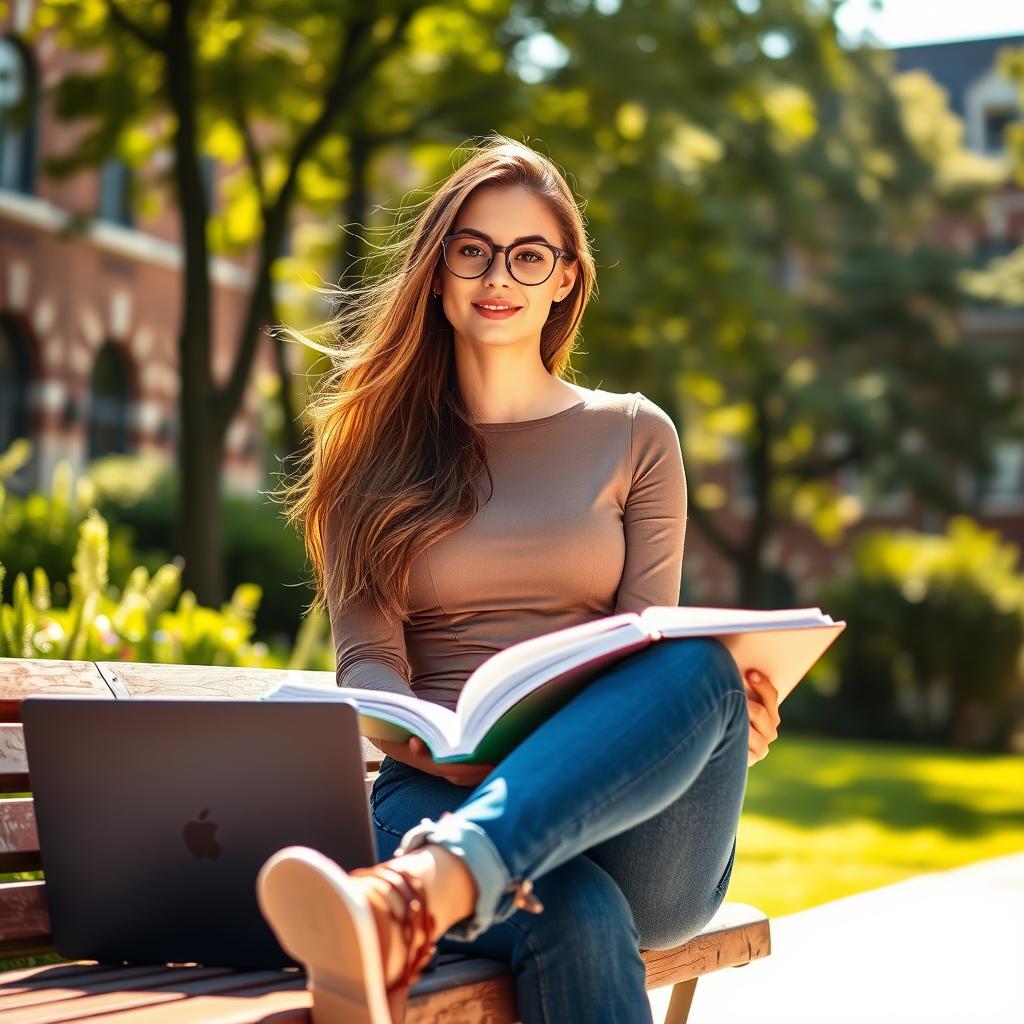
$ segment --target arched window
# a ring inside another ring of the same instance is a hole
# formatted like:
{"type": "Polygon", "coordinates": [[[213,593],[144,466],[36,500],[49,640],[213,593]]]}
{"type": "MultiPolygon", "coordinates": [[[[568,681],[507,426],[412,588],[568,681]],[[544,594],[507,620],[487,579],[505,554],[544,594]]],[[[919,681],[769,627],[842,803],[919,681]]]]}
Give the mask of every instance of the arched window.
{"type": "Polygon", "coordinates": [[[130,449],[132,392],[129,367],[122,351],[116,344],[108,341],[98,353],[92,373],[88,427],[88,461],[113,453],[128,453],[130,449]]]}
{"type": "Polygon", "coordinates": [[[36,168],[36,141],[38,125],[38,77],[29,51],[15,37],[0,37],[0,189],[31,195],[34,191],[36,168]]]}
{"type": "Polygon", "coordinates": [[[0,452],[4,452],[15,439],[28,436],[29,391],[31,380],[31,369],[27,342],[15,324],[7,318],[0,318],[0,452]]]}

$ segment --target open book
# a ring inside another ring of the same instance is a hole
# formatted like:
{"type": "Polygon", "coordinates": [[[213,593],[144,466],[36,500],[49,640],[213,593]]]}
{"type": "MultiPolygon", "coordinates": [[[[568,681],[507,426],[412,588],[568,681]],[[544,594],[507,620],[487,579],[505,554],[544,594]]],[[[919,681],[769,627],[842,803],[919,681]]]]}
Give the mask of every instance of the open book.
{"type": "Polygon", "coordinates": [[[263,698],[269,700],[351,700],[357,707],[364,735],[404,741],[413,733],[423,739],[436,761],[495,764],[536,727],[563,706],[591,680],[620,659],[655,642],[676,638],[713,636],[729,649],[742,674],[754,667],[770,678],[783,701],[845,626],[815,608],[764,611],[692,607],[651,606],[640,613],[620,613],[519,642],[491,656],[468,677],[453,711],[431,702],[383,690],[282,685],[263,698]]]}

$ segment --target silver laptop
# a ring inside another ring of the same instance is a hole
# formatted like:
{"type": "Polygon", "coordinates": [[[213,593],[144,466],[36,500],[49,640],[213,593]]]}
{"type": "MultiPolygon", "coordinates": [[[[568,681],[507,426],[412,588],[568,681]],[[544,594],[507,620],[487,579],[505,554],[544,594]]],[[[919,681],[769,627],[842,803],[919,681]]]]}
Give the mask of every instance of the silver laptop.
{"type": "Polygon", "coordinates": [[[238,967],[278,967],[294,963],[280,948],[260,913],[255,894],[255,877],[267,858],[282,847],[299,843],[321,851],[349,870],[376,862],[355,707],[348,703],[267,702],[209,699],[185,700],[145,698],[117,701],[67,697],[25,698],[21,707],[54,945],[63,957],[122,963],[197,963],[238,967]]]}

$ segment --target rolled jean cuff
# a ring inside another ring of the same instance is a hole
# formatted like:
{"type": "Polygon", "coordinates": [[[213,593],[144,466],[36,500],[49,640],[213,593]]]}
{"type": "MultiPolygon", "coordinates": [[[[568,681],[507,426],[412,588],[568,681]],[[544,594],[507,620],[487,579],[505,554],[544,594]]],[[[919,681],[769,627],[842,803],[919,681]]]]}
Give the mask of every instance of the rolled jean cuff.
{"type": "Polygon", "coordinates": [[[436,823],[426,818],[403,835],[395,855],[407,853],[428,843],[444,847],[462,859],[476,882],[477,894],[473,915],[453,925],[446,933],[447,937],[460,941],[473,941],[499,919],[499,911],[504,911],[506,916],[518,888],[513,882],[509,872],[489,837],[479,826],[447,812],[436,823]]]}

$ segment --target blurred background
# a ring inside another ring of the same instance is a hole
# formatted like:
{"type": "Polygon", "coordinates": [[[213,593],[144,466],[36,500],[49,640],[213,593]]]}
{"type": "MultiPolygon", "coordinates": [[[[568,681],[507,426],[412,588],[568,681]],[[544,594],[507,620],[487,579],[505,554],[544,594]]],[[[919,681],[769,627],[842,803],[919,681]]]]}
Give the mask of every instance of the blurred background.
{"type": "Polygon", "coordinates": [[[303,613],[312,595],[302,544],[270,497],[306,443],[305,397],[327,360],[268,331],[275,323],[310,329],[331,315],[330,285],[370,273],[400,211],[425,198],[471,140],[496,130],[538,148],[565,170],[584,207],[600,270],[574,365],[580,385],[644,393],[676,418],[691,495],[681,603],[761,606],[820,605],[850,628],[783,708],[782,739],[751,773],[732,896],[779,914],[927,870],[1024,848],[1024,409],[1024,10],[1015,4],[785,0],[174,0],[8,0],[0,19],[0,655],[331,669],[328,625],[303,613]]]}

